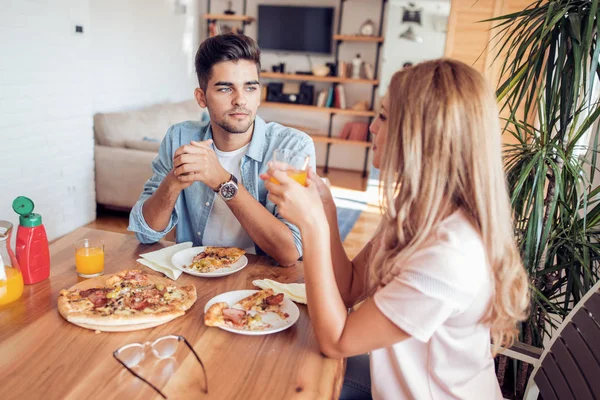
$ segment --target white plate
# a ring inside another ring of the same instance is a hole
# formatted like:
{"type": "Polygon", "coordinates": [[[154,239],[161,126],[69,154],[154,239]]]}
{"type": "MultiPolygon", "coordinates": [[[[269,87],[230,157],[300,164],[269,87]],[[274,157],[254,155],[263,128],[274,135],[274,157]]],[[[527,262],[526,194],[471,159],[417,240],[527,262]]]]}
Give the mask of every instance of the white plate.
{"type": "Polygon", "coordinates": [[[186,267],[186,266],[191,264],[194,257],[205,250],[206,246],[202,246],[198,247],[194,247],[182,250],[174,254],[171,259],[171,262],[174,267],[188,274],[201,277],[220,277],[229,275],[239,271],[245,267],[248,263],[248,258],[244,255],[234,263],[227,267],[218,269],[216,271],[204,273],[198,272],[186,267]]]}
{"type": "MultiPolygon", "coordinates": [[[[245,335],[263,335],[270,334],[282,331],[294,325],[298,319],[300,314],[299,309],[296,304],[286,297],[284,297],[283,304],[281,308],[282,312],[286,313],[290,316],[284,320],[275,313],[267,313],[262,315],[262,320],[272,326],[271,328],[255,331],[246,330],[225,326],[219,326],[218,328],[234,333],[245,335]]],[[[239,290],[225,293],[215,296],[207,303],[204,309],[205,313],[212,305],[218,302],[225,302],[232,306],[242,299],[260,291],[258,290],[239,290]]]]}

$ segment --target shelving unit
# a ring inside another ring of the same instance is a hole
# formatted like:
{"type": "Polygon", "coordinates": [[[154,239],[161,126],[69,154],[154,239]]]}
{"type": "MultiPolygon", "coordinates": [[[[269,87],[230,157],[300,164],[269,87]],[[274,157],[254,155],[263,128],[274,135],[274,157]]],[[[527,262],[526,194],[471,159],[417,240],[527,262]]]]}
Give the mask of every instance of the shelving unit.
{"type": "Polygon", "coordinates": [[[247,25],[255,21],[255,18],[246,15],[247,9],[247,0],[243,0],[243,11],[241,15],[236,14],[232,15],[224,14],[211,14],[211,0],[207,0],[207,13],[203,17],[207,22],[207,37],[210,37],[210,22],[224,21],[241,22],[242,26],[240,33],[244,33],[246,25],[247,25]]]}
{"type": "Polygon", "coordinates": [[[302,131],[308,134],[312,138],[314,142],[330,143],[335,144],[342,144],[355,146],[362,147],[369,147],[373,145],[368,142],[352,140],[342,139],[334,137],[328,137],[326,132],[322,132],[318,130],[312,128],[300,126],[286,124],[287,127],[294,128],[302,131]]]}
{"type": "Polygon", "coordinates": [[[310,111],[321,112],[331,114],[348,115],[355,116],[368,117],[372,117],[376,115],[375,111],[367,110],[364,111],[360,110],[345,109],[329,107],[320,107],[312,105],[306,105],[289,103],[269,102],[264,102],[260,104],[265,107],[286,109],[302,111],[310,111]]]}
{"type": "Polygon", "coordinates": [[[343,10],[346,2],[352,0],[340,0],[338,19],[337,32],[333,37],[335,44],[335,64],[340,65],[339,55],[340,45],[344,42],[352,42],[375,43],[377,46],[373,71],[375,79],[354,79],[345,77],[333,76],[320,77],[312,75],[265,72],[261,72],[261,77],[267,79],[273,79],[299,81],[324,82],[331,83],[334,89],[339,84],[366,84],[372,86],[370,105],[370,110],[360,111],[348,109],[333,108],[284,103],[263,102],[260,107],[266,107],[302,111],[310,111],[328,113],[330,117],[327,132],[316,132],[310,129],[299,127],[297,128],[309,134],[315,142],[327,143],[325,159],[324,172],[327,173],[329,166],[329,158],[332,144],[343,144],[365,147],[365,155],[363,167],[363,177],[367,176],[369,150],[372,146],[369,132],[365,141],[347,140],[332,136],[333,115],[347,115],[359,117],[367,117],[369,126],[376,114],[373,110],[376,91],[379,85],[378,72],[378,66],[381,47],[384,41],[383,33],[383,19],[387,0],[381,0],[379,31],[377,36],[342,35],[341,30],[343,10]]]}
{"type": "MultiPolygon", "coordinates": [[[[343,35],[337,34],[332,37],[336,41],[341,41],[364,42],[374,42],[383,43],[385,39],[381,36],[371,36],[349,35],[343,35]]],[[[342,4],[344,1],[348,1],[346,0],[342,0],[342,4]]],[[[381,31],[380,29],[380,33],[381,35],[381,31]]]]}
{"type": "Polygon", "coordinates": [[[261,77],[265,78],[274,79],[288,80],[299,81],[304,81],[338,83],[347,83],[366,84],[375,85],[379,84],[379,80],[373,79],[374,80],[364,79],[357,79],[347,78],[335,76],[324,76],[322,77],[313,75],[301,74],[275,73],[273,72],[261,72],[261,77]]]}
{"type": "MultiPolygon", "coordinates": [[[[337,32],[333,37],[336,43],[335,60],[336,64],[339,65],[339,54],[341,44],[345,42],[362,42],[373,43],[377,44],[374,66],[373,70],[375,83],[372,83],[372,89],[370,103],[371,110],[374,108],[375,94],[379,85],[378,74],[378,67],[381,48],[385,38],[382,35],[383,29],[385,8],[387,0],[381,0],[378,36],[372,36],[344,35],[341,34],[343,12],[345,3],[351,0],[341,0],[338,19],[337,32]]],[[[367,176],[369,150],[371,146],[370,139],[370,134],[368,131],[365,142],[365,154],[363,166],[363,177],[367,176]]],[[[329,158],[332,144],[339,144],[336,140],[327,143],[324,172],[328,171],[329,158]]],[[[332,132],[333,114],[330,115],[328,137],[332,139],[332,132]]],[[[369,126],[376,114],[373,110],[368,114],[362,115],[369,118],[368,122],[369,126]]],[[[334,91],[336,85],[343,82],[334,82],[334,91]]]]}
{"type": "Polygon", "coordinates": [[[250,23],[256,20],[252,17],[244,15],[238,15],[216,14],[205,14],[204,17],[205,20],[214,21],[220,20],[231,21],[240,21],[250,23]]]}

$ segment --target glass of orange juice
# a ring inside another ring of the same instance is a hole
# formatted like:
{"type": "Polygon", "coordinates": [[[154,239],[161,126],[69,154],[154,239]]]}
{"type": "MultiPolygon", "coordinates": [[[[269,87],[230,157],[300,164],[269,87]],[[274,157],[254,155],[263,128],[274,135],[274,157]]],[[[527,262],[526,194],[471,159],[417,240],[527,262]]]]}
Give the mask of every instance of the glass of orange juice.
{"type": "Polygon", "coordinates": [[[79,276],[86,278],[96,277],[102,275],[104,271],[104,242],[101,240],[83,239],[75,243],[76,251],[75,256],[76,266],[76,270],[79,276]]]}
{"type": "MultiPolygon", "coordinates": [[[[306,155],[298,153],[292,150],[286,149],[276,149],[273,153],[273,161],[275,161],[274,167],[286,171],[288,176],[300,184],[306,187],[308,168],[310,157],[306,155]]],[[[278,183],[274,178],[270,178],[273,182],[278,183]]]]}
{"type": "Polygon", "coordinates": [[[24,281],[15,256],[10,247],[10,242],[12,230],[12,224],[7,221],[0,221],[0,306],[13,302],[19,299],[23,293],[24,287],[24,281]]]}

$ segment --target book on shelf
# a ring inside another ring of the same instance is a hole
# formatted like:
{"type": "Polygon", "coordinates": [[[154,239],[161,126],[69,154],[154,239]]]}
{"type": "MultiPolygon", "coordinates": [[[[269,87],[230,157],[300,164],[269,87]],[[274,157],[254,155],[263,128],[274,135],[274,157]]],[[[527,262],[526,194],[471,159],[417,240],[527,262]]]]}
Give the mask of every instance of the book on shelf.
{"type": "Polygon", "coordinates": [[[367,79],[372,80],[374,79],[374,75],[373,66],[369,63],[364,63],[363,66],[363,76],[367,79]]]}
{"type": "Polygon", "coordinates": [[[336,85],[335,88],[331,87],[327,89],[321,90],[317,95],[315,106],[320,107],[324,107],[328,108],[332,107],[336,108],[345,109],[347,105],[345,95],[345,91],[342,85],[336,85]]]}
{"type": "Polygon", "coordinates": [[[337,85],[334,90],[334,99],[333,106],[336,108],[343,109],[347,108],[346,107],[345,91],[343,85],[337,85]]]}
{"type": "Polygon", "coordinates": [[[317,97],[317,101],[316,106],[319,107],[325,107],[326,102],[328,94],[328,91],[326,90],[321,90],[318,95],[317,97]]]}
{"type": "Polygon", "coordinates": [[[337,76],[341,78],[350,78],[352,75],[352,64],[348,62],[346,62],[340,61],[338,65],[337,72],[337,76]]]}
{"type": "Polygon", "coordinates": [[[337,85],[337,87],[339,98],[339,108],[344,109],[347,107],[346,101],[345,90],[343,85],[337,85]]]}
{"type": "Polygon", "coordinates": [[[346,78],[346,73],[347,63],[340,61],[338,65],[337,72],[338,77],[342,78],[346,78]]]}
{"type": "Polygon", "coordinates": [[[332,107],[333,101],[334,100],[333,97],[334,93],[333,92],[333,88],[331,87],[329,87],[326,101],[325,106],[326,107],[332,107]]]}
{"type": "Polygon", "coordinates": [[[219,25],[214,21],[210,21],[208,25],[209,34],[209,38],[210,37],[216,36],[221,34],[221,31],[219,25]]]}

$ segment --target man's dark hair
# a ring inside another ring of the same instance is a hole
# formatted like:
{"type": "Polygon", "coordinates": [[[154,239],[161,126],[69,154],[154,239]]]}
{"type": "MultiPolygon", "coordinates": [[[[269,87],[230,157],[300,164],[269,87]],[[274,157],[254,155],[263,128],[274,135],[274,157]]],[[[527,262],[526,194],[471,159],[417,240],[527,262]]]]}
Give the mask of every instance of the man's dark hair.
{"type": "Polygon", "coordinates": [[[216,63],[227,61],[248,60],[256,63],[258,73],[260,74],[260,49],[254,40],[247,36],[239,34],[230,33],[211,37],[201,43],[195,57],[195,67],[200,88],[205,92],[212,73],[212,68],[216,63]]]}

